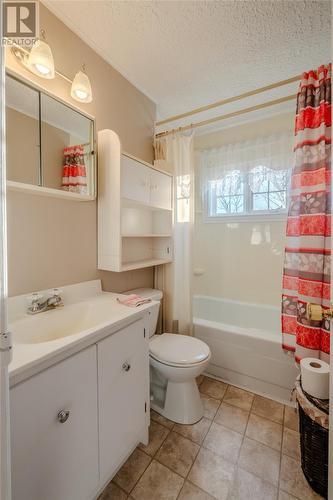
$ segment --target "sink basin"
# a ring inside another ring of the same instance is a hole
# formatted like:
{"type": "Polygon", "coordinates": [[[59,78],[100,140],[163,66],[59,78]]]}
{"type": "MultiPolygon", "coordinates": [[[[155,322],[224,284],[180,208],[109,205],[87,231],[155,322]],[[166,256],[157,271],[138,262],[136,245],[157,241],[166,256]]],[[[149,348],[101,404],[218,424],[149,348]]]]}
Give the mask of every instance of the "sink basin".
{"type": "Polygon", "coordinates": [[[30,344],[50,342],[66,337],[77,334],[104,323],[118,316],[119,316],[119,304],[114,300],[104,298],[68,305],[58,309],[51,310],[34,315],[27,315],[9,325],[12,332],[14,344],[30,344]]]}

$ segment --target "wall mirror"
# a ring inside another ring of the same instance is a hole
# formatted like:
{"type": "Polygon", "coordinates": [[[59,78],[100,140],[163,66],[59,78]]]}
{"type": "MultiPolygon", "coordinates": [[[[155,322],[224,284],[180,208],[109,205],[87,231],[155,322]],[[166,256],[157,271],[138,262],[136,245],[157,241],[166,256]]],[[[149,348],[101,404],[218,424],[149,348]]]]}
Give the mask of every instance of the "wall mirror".
{"type": "Polygon", "coordinates": [[[6,143],[7,165],[7,182],[10,187],[16,189],[21,188],[33,192],[36,185],[38,193],[65,197],[76,198],[82,200],[95,198],[95,192],[94,121],[80,112],[38,89],[31,86],[12,76],[6,74],[6,143]]]}

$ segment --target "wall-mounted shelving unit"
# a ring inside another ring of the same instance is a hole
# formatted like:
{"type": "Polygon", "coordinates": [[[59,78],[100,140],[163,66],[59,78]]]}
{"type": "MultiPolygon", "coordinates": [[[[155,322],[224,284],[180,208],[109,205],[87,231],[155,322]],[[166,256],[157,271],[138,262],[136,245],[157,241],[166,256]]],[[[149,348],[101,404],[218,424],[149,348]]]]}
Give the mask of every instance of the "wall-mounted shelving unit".
{"type": "Polygon", "coordinates": [[[172,238],[173,226],[172,189],[173,179],[170,174],[156,170],[153,166],[122,151],[118,135],[110,130],[101,130],[98,135],[98,269],[120,272],[164,264],[172,262],[172,238]]]}

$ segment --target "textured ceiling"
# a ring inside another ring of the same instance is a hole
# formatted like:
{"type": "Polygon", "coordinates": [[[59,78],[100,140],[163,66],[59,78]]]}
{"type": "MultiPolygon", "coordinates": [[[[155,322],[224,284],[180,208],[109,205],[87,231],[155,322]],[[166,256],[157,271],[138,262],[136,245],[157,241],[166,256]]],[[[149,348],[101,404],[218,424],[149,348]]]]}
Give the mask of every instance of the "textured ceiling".
{"type": "Polygon", "coordinates": [[[44,0],[45,4],[74,31],[121,73],[157,103],[159,118],[171,115],[292,76],[330,60],[330,40],[331,2],[323,0],[310,1],[306,0],[171,1],[118,1],[44,0]]]}

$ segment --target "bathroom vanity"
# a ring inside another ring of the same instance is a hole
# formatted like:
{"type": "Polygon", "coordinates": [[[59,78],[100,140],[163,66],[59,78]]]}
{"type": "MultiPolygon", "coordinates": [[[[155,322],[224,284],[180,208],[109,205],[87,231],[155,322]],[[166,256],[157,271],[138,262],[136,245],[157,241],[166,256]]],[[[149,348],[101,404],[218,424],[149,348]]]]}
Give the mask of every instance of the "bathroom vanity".
{"type": "Polygon", "coordinates": [[[30,316],[21,313],[24,301],[22,297],[10,299],[10,313],[14,319],[11,323],[14,345],[14,357],[10,369],[11,386],[12,470],[13,500],[88,500],[95,499],[140,441],[147,444],[149,420],[149,362],[147,324],[149,316],[159,304],[152,302],[138,308],[129,308],[118,303],[116,294],[102,292],[99,280],[63,288],[62,294],[65,304],[63,308],[30,316]]]}

